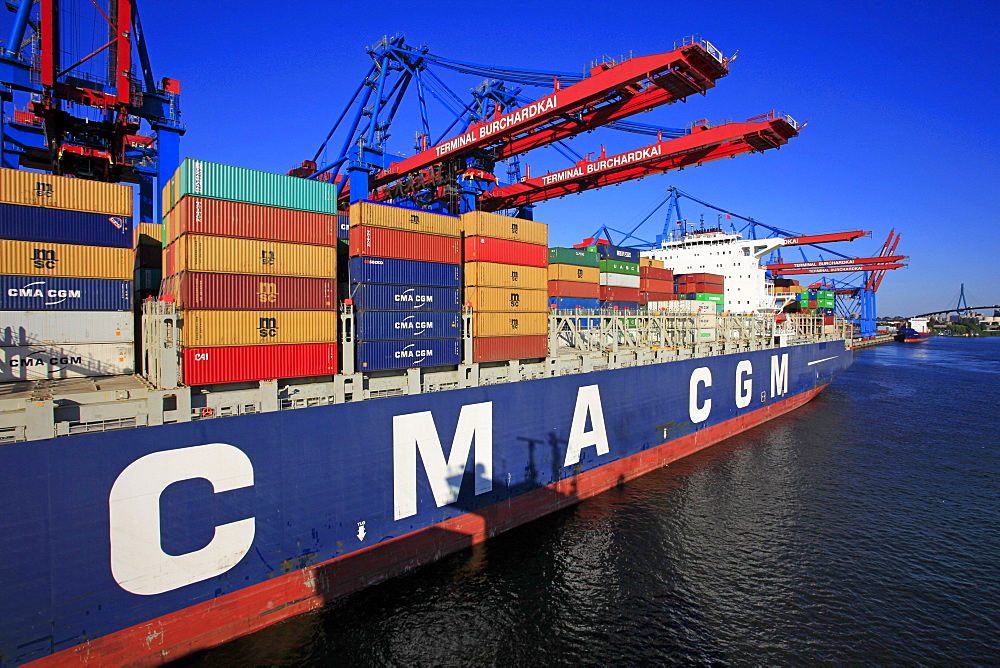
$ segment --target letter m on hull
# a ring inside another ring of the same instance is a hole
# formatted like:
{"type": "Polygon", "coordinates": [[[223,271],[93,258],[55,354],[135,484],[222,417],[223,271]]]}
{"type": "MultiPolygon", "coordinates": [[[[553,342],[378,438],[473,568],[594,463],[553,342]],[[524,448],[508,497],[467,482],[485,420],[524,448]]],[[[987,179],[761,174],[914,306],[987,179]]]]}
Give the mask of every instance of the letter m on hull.
{"type": "Polygon", "coordinates": [[[788,391],[788,354],[784,353],[780,357],[776,355],[771,356],[770,373],[770,396],[773,398],[777,396],[786,394],[788,391]]]}
{"type": "Polygon", "coordinates": [[[449,455],[446,460],[432,413],[427,411],[393,417],[393,469],[394,521],[417,514],[417,453],[419,453],[435,503],[438,507],[456,502],[474,442],[475,495],[492,491],[492,401],[462,406],[449,455]]]}

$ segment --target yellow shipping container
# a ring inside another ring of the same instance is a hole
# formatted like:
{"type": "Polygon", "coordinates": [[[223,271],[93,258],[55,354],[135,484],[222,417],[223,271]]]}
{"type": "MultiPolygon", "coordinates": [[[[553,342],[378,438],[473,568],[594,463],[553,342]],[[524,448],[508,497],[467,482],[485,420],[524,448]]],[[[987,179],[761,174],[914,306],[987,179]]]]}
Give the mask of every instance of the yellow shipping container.
{"type": "Polygon", "coordinates": [[[133,279],[134,256],[132,249],[68,244],[56,244],[28,241],[0,240],[0,275],[16,275],[116,279],[133,279]]]}
{"type": "Polygon", "coordinates": [[[334,311],[241,311],[189,310],[182,312],[181,344],[186,347],[204,347],[289,344],[333,342],[337,340],[338,313],[334,311]]]}
{"type": "Polygon", "coordinates": [[[548,224],[480,211],[467,212],[461,216],[463,236],[480,236],[492,238],[518,241],[541,245],[548,245],[548,224]]]}
{"type": "Polygon", "coordinates": [[[475,312],[487,311],[492,312],[510,312],[523,313],[548,311],[548,289],[493,288],[465,288],[464,299],[466,303],[470,304],[475,312]]]}
{"type": "Polygon", "coordinates": [[[463,265],[463,282],[466,287],[513,287],[527,289],[547,289],[547,277],[546,268],[496,263],[480,262],[468,262],[463,265]]]}
{"type": "Polygon", "coordinates": [[[336,276],[336,248],[330,247],[236,238],[185,234],[169,245],[165,269],[168,276],[184,271],[327,278],[336,276]]]}
{"type": "Polygon", "coordinates": [[[349,207],[349,223],[351,227],[363,225],[452,237],[459,237],[461,233],[460,217],[366,201],[358,201],[349,207]]]}
{"type": "Polygon", "coordinates": [[[137,223],[133,228],[133,248],[142,245],[162,245],[163,238],[164,226],[160,224],[145,222],[137,223]]]}
{"type": "Polygon", "coordinates": [[[71,210],[122,216],[132,216],[133,191],[130,186],[4,168],[0,170],[0,202],[13,204],[71,210]]]}
{"type": "Polygon", "coordinates": [[[651,267],[660,269],[664,269],[664,263],[663,261],[645,257],[640,257],[639,262],[640,267],[651,267]]]}
{"type": "Polygon", "coordinates": [[[474,313],[473,337],[521,336],[542,335],[548,334],[548,312],[530,313],[513,313],[487,312],[474,313]]]}
{"type": "Polygon", "coordinates": [[[600,268],[596,267],[583,267],[575,265],[563,264],[550,264],[548,267],[548,280],[554,280],[569,281],[589,283],[599,283],[600,277],[600,268]]]}

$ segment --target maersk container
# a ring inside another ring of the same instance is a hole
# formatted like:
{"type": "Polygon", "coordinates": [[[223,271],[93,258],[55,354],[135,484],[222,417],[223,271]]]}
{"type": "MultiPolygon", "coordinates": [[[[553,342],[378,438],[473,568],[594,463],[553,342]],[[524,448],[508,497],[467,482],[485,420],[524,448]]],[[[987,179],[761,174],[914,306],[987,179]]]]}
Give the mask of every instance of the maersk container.
{"type": "Polygon", "coordinates": [[[336,278],[336,247],[189,234],[180,237],[168,246],[169,258],[165,266],[168,275],[189,271],[198,272],[329,278],[336,278]]]}
{"type": "Polygon", "coordinates": [[[648,279],[657,280],[674,281],[674,273],[672,269],[666,269],[661,267],[651,266],[644,266],[640,265],[639,272],[640,277],[648,279]]]}
{"type": "Polygon", "coordinates": [[[357,370],[362,371],[374,371],[420,367],[456,365],[461,362],[462,341],[458,339],[429,339],[418,341],[361,341],[356,343],[357,359],[357,370]]]}
{"type": "Polygon", "coordinates": [[[548,279],[551,281],[568,281],[592,283],[596,285],[600,283],[600,269],[597,267],[591,267],[569,264],[552,264],[550,263],[548,267],[548,279]]]}
{"type": "Polygon", "coordinates": [[[473,211],[462,214],[461,219],[463,236],[479,236],[516,241],[547,246],[548,240],[548,228],[547,224],[535,221],[521,219],[483,211],[473,211]]]}
{"type": "Polygon", "coordinates": [[[337,189],[335,185],[316,180],[293,177],[187,158],[181,163],[164,190],[164,214],[169,213],[183,197],[189,195],[289,209],[331,214],[337,214],[337,189]]]}
{"type": "Polygon", "coordinates": [[[360,283],[459,288],[462,284],[462,265],[454,264],[362,256],[349,259],[350,282],[360,283]]]}
{"type": "Polygon", "coordinates": [[[100,246],[87,246],[0,239],[0,275],[57,276],[61,277],[115,279],[132,279],[134,259],[132,249],[100,246]]]}
{"type": "Polygon", "coordinates": [[[549,297],[550,308],[561,310],[572,309],[599,309],[600,299],[594,298],[559,297],[549,297]]]}
{"type": "Polygon", "coordinates": [[[133,216],[133,188],[125,185],[4,168],[0,170],[0,203],[69,210],[128,217],[133,216]]]}
{"type": "Polygon", "coordinates": [[[279,311],[273,310],[241,311],[188,310],[181,313],[181,346],[186,347],[210,347],[256,345],[272,345],[302,343],[327,343],[337,341],[338,315],[333,311],[279,311]]]}
{"type": "Polygon", "coordinates": [[[174,241],[182,234],[192,234],[220,236],[323,246],[336,246],[338,235],[338,215],[329,213],[321,213],[202,197],[188,196],[181,199],[164,218],[168,243],[174,241]]]}
{"type": "Polygon", "coordinates": [[[547,272],[544,268],[519,265],[488,262],[466,262],[463,266],[463,282],[466,287],[484,287],[534,289],[546,290],[547,285],[547,272]]]}
{"type": "Polygon", "coordinates": [[[0,382],[122,375],[134,373],[134,346],[130,344],[83,344],[79,345],[47,345],[0,347],[0,382]]]}
{"type": "Polygon", "coordinates": [[[484,288],[475,287],[464,289],[464,300],[466,304],[471,306],[475,312],[489,311],[494,312],[512,312],[521,313],[546,311],[548,307],[548,289],[492,288],[484,288]]]}
{"type": "Polygon", "coordinates": [[[132,307],[132,281],[126,280],[85,279],[75,278],[41,278],[22,276],[0,276],[0,310],[116,311],[130,311],[132,307]]]}
{"type": "Polygon", "coordinates": [[[179,308],[205,310],[251,310],[256,309],[309,311],[338,310],[336,281],[331,278],[318,278],[185,272],[170,277],[163,282],[161,295],[173,294],[179,308]]]}
{"type": "Polygon", "coordinates": [[[290,378],[335,375],[338,371],[338,343],[314,343],[265,346],[237,346],[182,349],[182,382],[188,386],[290,378]]]}
{"type": "Polygon", "coordinates": [[[0,238],[38,242],[131,248],[133,240],[132,217],[31,206],[0,203],[0,238]]]}
{"type": "Polygon", "coordinates": [[[429,287],[402,285],[363,284],[351,284],[348,295],[352,299],[356,311],[380,310],[385,311],[460,311],[462,306],[461,291],[455,288],[429,287]]]}
{"type": "Polygon", "coordinates": [[[482,312],[474,314],[473,337],[515,336],[548,335],[548,308],[545,312],[537,313],[518,313],[482,312]]]}
{"type": "Polygon", "coordinates": [[[633,248],[614,246],[607,244],[599,244],[594,247],[601,259],[607,259],[638,264],[640,255],[638,250],[633,248]]]}
{"type": "Polygon", "coordinates": [[[6,311],[0,320],[0,346],[69,345],[100,343],[134,343],[134,317],[132,311],[6,311]]]}
{"type": "Polygon", "coordinates": [[[456,237],[449,237],[368,226],[357,226],[350,229],[350,256],[363,256],[455,264],[462,261],[461,240],[456,237]]]}
{"type": "Polygon", "coordinates": [[[544,246],[522,242],[478,236],[470,236],[463,239],[463,258],[465,262],[489,262],[537,267],[548,267],[548,249],[544,246]]]}
{"type": "Polygon", "coordinates": [[[461,314],[457,312],[374,311],[364,311],[356,314],[356,340],[362,341],[460,338],[462,331],[461,314]]]}
{"type": "Polygon", "coordinates": [[[548,336],[543,335],[535,336],[481,337],[473,339],[473,361],[477,363],[508,360],[544,358],[548,356],[548,336]]]}
{"type": "Polygon", "coordinates": [[[640,273],[640,268],[637,263],[622,261],[615,259],[602,259],[600,263],[600,273],[615,273],[639,277],[640,273]]]}
{"type": "Polygon", "coordinates": [[[600,285],[627,288],[632,288],[639,289],[641,278],[637,275],[630,275],[618,273],[610,273],[602,272],[600,275],[600,285]]]}
{"type": "Polygon", "coordinates": [[[602,301],[629,302],[637,303],[639,299],[639,291],[638,287],[633,288],[627,287],[605,286],[600,286],[600,297],[602,301]]]}
{"type": "Polygon", "coordinates": [[[550,296],[561,297],[584,298],[599,299],[601,288],[598,282],[591,283],[587,282],[569,281],[549,281],[548,288],[548,292],[550,296]]]}
{"type": "Polygon", "coordinates": [[[600,256],[598,255],[596,247],[590,246],[591,247],[579,248],[555,247],[549,248],[549,264],[565,264],[596,268],[599,267],[600,256]]]}
{"type": "Polygon", "coordinates": [[[369,226],[427,234],[454,237],[461,236],[461,220],[459,216],[362,200],[351,204],[349,211],[350,227],[369,226]]]}

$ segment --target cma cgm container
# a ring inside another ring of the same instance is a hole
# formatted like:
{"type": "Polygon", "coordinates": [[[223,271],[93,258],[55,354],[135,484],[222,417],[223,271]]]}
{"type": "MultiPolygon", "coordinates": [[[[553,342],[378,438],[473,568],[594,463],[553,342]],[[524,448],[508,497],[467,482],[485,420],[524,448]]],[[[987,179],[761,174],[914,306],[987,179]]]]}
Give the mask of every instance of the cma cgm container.
{"type": "Polygon", "coordinates": [[[359,370],[370,371],[449,365],[458,365],[461,361],[462,340],[456,339],[429,339],[418,341],[361,341],[356,343],[358,366],[359,370]]]}
{"type": "Polygon", "coordinates": [[[596,267],[592,267],[568,264],[550,264],[548,267],[548,279],[551,281],[566,281],[583,282],[599,284],[600,278],[600,269],[596,267]]]}
{"type": "Polygon", "coordinates": [[[546,311],[548,307],[548,290],[509,288],[489,288],[474,287],[465,289],[464,301],[471,305],[475,313],[484,311],[521,313],[546,311]]]}
{"type": "Polygon", "coordinates": [[[464,277],[464,285],[468,287],[485,287],[535,289],[546,290],[547,282],[547,273],[545,268],[487,262],[468,262],[463,265],[464,277]]]}
{"type": "Polygon", "coordinates": [[[185,347],[204,347],[289,344],[298,343],[327,343],[337,340],[337,313],[333,311],[225,311],[192,310],[182,312],[181,344],[185,347]]]}
{"type": "Polygon", "coordinates": [[[65,345],[49,344],[28,346],[0,347],[0,382],[121,375],[133,373],[134,348],[132,344],[99,344],[65,345]]]}
{"type": "Polygon", "coordinates": [[[182,377],[185,385],[195,385],[253,381],[280,378],[293,378],[336,374],[338,370],[338,343],[314,343],[265,346],[237,346],[182,349],[182,377]]]}
{"type": "Polygon", "coordinates": [[[549,264],[567,264],[588,267],[599,267],[600,256],[598,255],[596,247],[592,246],[584,248],[575,248],[557,247],[549,248],[549,264]]]}
{"type": "Polygon", "coordinates": [[[477,363],[506,360],[542,358],[548,356],[548,336],[544,335],[532,336],[479,337],[473,340],[473,361],[477,363]]]}
{"type": "Polygon", "coordinates": [[[327,246],[336,246],[338,235],[338,223],[336,214],[306,211],[200,197],[188,196],[180,200],[174,208],[164,218],[166,241],[171,243],[183,234],[192,234],[221,236],[327,246]]]}
{"type": "Polygon", "coordinates": [[[0,275],[59,276],[63,277],[121,279],[132,279],[134,259],[131,249],[99,246],[86,246],[0,239],[0,275]]]}
{"type": "Polygon", "coordinates": [[[498,214],[480,211],[465,212],[461,217],[462,229],[464,236],[480,236],[543,245],[548,245],[548,226],[540,222],[515,218],[498,214]]]}
{"type": "Polygon", "coordinates": [[[536,336],[537,335],[548,335],[548,313],[547,312],[530,313],[479,312],[474,315],[473,336],[478,337],[536,336]]]}
{"type": "Polygon", "coordinates": [[[133,239],[132,220],[131,216],[122,216],[31,206],[26,206],[0,203],[0,238],[39,242],[132,248],[133,239]]]}
{"type": "Polygon", "coordinates": [[[130,186],[10,169],[0,169],[0,202],[11,204],[89,212],[117,216],[133,216],[133,191],[130,186]]]}
{"type": "Polygon", "coordinates": [[[320,181],[287,176],[198,160],[185,159],[168,182],[163,192],[165,214],[171,211],[182,197],[190,195],[290,209],[336,214],[337,200],[337,186],[320,181]]]}
{"type": "Polygon", "coordinates": [[[462,305],[460,290],[455,288],[428,287],[401,285],[361,284],[351,284],[349,296],[354,302],[355,311],[379,310],[392,311],[459,311],[462,305]]]}
{"type": "Polygon", "coordinates": [[[590,283],[571,281],[549,281],[548,288],[548,292],[549,296],[562,297],[585,298],[599,299],[601,288],[598,282],[590,283]]]}
{"type": "Polygon", "coordinates": [[[457,264],[461,262],[461,240],[456,237],[449,237],[367,226],[356,226],[350,228],[350,255],[457,264]]]}
{"type": "Polygon", "coordinates": [[[545,246],[522,242],[478,236],[464,237],[463,256],[465,262],[473,262],[477,261],[520,265],[532,267],[548,267],[548,250],[545,246]]]}
{"type": "Polygon", "coordinates": [[[123,311],[132,309],[132,282],[128,280],[37,277],[19,276],[0,276],[0,310],[4,310],[123,311]]]}
{"type": "Polygon", "coordinates": [[[462,272],[460,264],[453,264],[372,257],[352,257],[349,261],[349,273],[351,281],[357,283],[373,283],[415,286],[460,288],[462,284],[462,272]]]}
{"type": "Polygon", "coordinates": [[[202,235],[183,235],[167,247],[166,274],[171,275],[187,271],[197,272],[297,276],[302,277],[336,277],[336,248],[332,247],[202,235]]]}
{"type": "Polygon", "coordinates": [[[460,217],[451,215],[362,200],[351,205],[349,211],[350,227],[368,226],[443,236],[457,237],[461,235],[460,217]]]}
{"type": "Polygon", "coordinates": [[[356,313],[356,339],[362,341],[430,339],[461,338],[461,315],[457,312],[370,311],[356,313]]]}
{"type": "Polygon", "coordinates": [[[129,343],[134,341],[133,315],[131,311],[8,311],[0,313],[0,346],[23,346],[57,344],[129,343]]]}
{"type": "Polygon", "coordinates": [[[337,282],[331,278],[317,278],[186,272],[165,279],[161,286],[160,295],[173,295],[180,309],[239,310],[267,309],[272,310],[337,310],[337,282]]]}

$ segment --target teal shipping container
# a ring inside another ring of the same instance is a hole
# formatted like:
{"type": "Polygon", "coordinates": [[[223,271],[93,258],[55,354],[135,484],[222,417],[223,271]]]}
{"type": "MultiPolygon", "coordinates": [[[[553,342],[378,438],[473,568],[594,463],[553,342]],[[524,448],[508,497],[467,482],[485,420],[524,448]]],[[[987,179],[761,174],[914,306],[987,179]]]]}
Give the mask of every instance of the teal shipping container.
{"type": "Polygon", "coordinates": [[[578,248],[554,247],[549,248],[549,264],[565,264],[589,267],[599,267],[599,263],[600,257],[597,252],[596,247],[578,248]]]}

